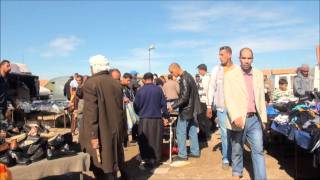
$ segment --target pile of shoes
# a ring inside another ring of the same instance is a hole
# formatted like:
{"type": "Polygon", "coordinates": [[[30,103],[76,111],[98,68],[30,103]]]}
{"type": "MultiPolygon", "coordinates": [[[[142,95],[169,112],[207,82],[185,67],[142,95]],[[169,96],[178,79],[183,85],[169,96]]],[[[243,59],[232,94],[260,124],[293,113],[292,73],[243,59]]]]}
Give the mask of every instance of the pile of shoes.
{"type": "Polygon", "coordinates": [[[17,164],[22,165],[27,165],[36,162],[45,158],[49,160],[55,159],[68,156],[72,156],[77,154],[77,152],[70,149],[70,145],[72,144],[72,137],[71,133],[64,134],[62,135],[58,134],[49,139],[45,137],[40,136],[41,133],[49,133],[48,129],[44,127],[39,124],[33,125],[24,125],[23,127],[13,130],[9,130],[5,131],[1,130],[0,141],[0,163],[2,163],[9,167],[11,167],[17,164]]]}
{"type": "Polygon", "coordinates": [[[76,155],[76,153],[74,150],[70,150],[70,145],[72,142],[72,137],[71,133],[67,133],[69,134],[62,135],[58,135],[48,140],[47,153],[47,159],[49,160],[56,159],[61,157],[72,156],[76,155]]]}

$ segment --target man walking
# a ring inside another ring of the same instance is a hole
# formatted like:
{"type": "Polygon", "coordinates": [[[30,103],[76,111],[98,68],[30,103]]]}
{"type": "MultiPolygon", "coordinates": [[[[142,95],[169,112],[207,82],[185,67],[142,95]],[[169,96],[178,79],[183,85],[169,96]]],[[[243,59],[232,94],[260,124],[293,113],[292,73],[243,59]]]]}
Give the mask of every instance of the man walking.
{"type": "Polygon", "coordinates": [[[162,117],[169,118],[169,114],[167,108],[166,101],[162,89],[158,86],[153,83],[153,73],[146,73],[143,78],[144,80],[144,85],[137,92],[134,102],[134,109],[138,114],[140,119],[139,124],[138,132],[139,136],[138,141],[140,152],[141,157],[147,167],[152,168],[160,163],[161,159],[162,148],[162,138],[163,130],[162,117]]]}
{"type": "Polygon", "coordinates": [[[266,108],[265,103],[264,88],[263,73],[260,71],[252,68],[253,56],[253,51],[249,48],[242,48],[239,56],[241,68],[235,68],[225,74],[224,83],[224,89],[226,106],[230,119],[231,136],[232,150],[232,175],[239,179],[242,177],[243,171],[243,144],[246,140],[250,144],[251,150],[251,154],[253,165],[253,169],[254,179],[261,180],[266,179],[266,171],[264,154],[263,149],[263,137],[262,126],[265,127],[263,123],[267,122],[266,108]]]}
{"type": "Polygon", "coordinates": [[[224,46],[220,48],[219,53],[220,64],[214,67],[211,74],[209,84],[208,90],[207,107],[207,115],[210,119],[212,116],[212,109],[215,108],[217,112],[217,116],[219,121],[219,125],[221,138],[222,150],[222,169],[228,169],[231,158],[231,145],[230,140],[229,133],[225,124],[228,123],[227,109],[225,108],[224,89],[224,74],[231,70],[235,67],[231,59],[232,55],[232,49],[228,46],[224,46]]]}
{"type": "Polygon", "coordinates": [[[183,70],[178,63],[172,63],[169,67],[169,71],[172,75],[176,77],[180,77],[179,85],[180,89],[179,98],[173,102],[173,105],[169,106],[169,112],[173,112],[173,109],[179,108],[179,116],[177,124],[177,130],[176,128],[177,137],[179,152],[176,161],[184,161],[188,160],[188,157],[186,145],[186,138],[188,133],[191,141],[191,145],[190,149],[191,153],[189,156],[190,157],[200,158],[200,155],[198,137],[197,133],[198,129],[198,124],[195,118],[199,114],[201,113],[200,101],[197,88],[194,79],[188,72],[183,70]],[[189,131],[187,134],[187,129],[189,131]]]}
{"type": "Polygon", "coordinates": [[[123,121],[123,103],[121,85],[109,75],[108,71],[109,67],[105,56],[98,55],[91,58],[90,59],[91,68],[93,76],[87,80],[83,87],[84,99],[84,110],[83,114],[84,116],[82,132],[80,132],[81,137],[80,141],[82,148],[91,155],[92,162],[92,170],[97,180],[98,179],[116,179],[116,173],[117,171],[124,161],[122,144],[121,139],[121,129],[123,121]]]}

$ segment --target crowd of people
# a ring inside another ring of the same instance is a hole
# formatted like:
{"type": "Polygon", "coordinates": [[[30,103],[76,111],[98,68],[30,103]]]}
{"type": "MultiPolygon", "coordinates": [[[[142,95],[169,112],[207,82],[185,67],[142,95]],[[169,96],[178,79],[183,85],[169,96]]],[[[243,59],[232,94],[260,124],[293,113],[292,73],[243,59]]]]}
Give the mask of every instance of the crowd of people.
{"type": "MultiPolygon", "coordinates": [[[[164,127],[168,125],[171,114],[178,113],[178,118],[176,126],[176,138],[179,151],[174,161],[186,161],[190,158],[199,158],[201,154],[200,141],[208,141],[211,137],[212,117],[216,114],[220,131],[222,148],[222,156],[221,165],[223,169],[232,168],[232,175],[240,179],[243,174],[243,146],[246,141],[251,146],[254,179],[267,179],[263,147],[263,131],[267,122],[266,105],[271,101],[275,101],[283,98],[304,97],[313,91],[313,81],[309,74],[309,68],[306,64],[297,69],[297,75],[294,80],[293,91],[289,90],[287,80],[281,78],[279,82],[279,89],[274,90],[267,84],[262,72],[252,66],[254,55],[253,50],[249,48],[243,48],[239,53],[240,66],[233,63],[232,56],[232,49],[228,46],[224,46],[219,49],[220,62],[208,73],[206,64],[200,64],[197,68],[199,73],[194,77],[177,63],[173,63],[168,66],[169,75],[165,77],[149,72],[144,74],[142,80],[138,78],[138,73],[134,71],[122,74],[119,69],[111,69],[107,60],[102,56],[95,59],[90,59],[90,64],[92,76],[80,75],[76,73],[65,83],[64,94],[70,102],[69,109],[72,115],[71,122],[71,131],[74,135],[79,134],[79,139],[81,150],[90,154],[92,162],[92,171],[97,179],[116,179],[116,171],[120,171],[123,178],[127,178],[123,148],[128,147],[129,135],[133,136],[130,143],[138,142],[141,160],[141,167],[148,170],[160,165],[162,161],[162,143],[164,127]],[[190,141],[190,152],[187,151],[187,137],[190,141]]],[[[10,71],[10,61],[3,60],[0,65],[0,120],[3,120],[6,110],[6,76],[10,71]]]]}

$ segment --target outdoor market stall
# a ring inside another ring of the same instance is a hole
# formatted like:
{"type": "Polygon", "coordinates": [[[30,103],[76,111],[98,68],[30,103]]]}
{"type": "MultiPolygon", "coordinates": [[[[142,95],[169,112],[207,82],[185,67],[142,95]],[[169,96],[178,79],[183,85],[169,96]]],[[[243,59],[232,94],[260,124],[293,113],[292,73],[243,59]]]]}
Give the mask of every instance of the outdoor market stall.
{"type": "MultiPolygon", "coordinates": [[[[320,168],[320,120],[319,115],[320,111],[320,107],[318,95],[320,93],[316,92],[314,94],[314,98],[297,101],[295,102],[291,101],[285,102],[276,102],[267,108],[268,114],[268,118],[271,122],[271,129],[283,135],[300,147],[308,151],[313,154],[313,167],[320,168]]],[[[297,153],[294,154],[297,156],[297,153]]],[[[297,152],[297,150],[294,151],[297,152]]]]}

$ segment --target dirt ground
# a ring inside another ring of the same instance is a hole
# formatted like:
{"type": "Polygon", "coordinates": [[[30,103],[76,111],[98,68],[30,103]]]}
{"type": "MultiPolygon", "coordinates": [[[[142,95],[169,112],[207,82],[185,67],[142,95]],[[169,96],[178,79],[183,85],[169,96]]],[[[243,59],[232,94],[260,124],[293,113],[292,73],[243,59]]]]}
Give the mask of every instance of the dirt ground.
{"type": "MultiPolygon", "coordinates": [[[[208,147],[202,148],[201,153],[201,157],[198,159],[189,159],[190,164],[182,167],[173,167],[169,165],[169,161],[166,162],[152,172],[139,169],[139,162],[137,159],[139,152],[137,144],[130,144],[130,146],[125,149],[126,170],[131,180],[150,179],[159,180],[166,179],[164,180],[177,179],[199,179],[203,180],[228,179],[232,179],[231,171],[231,167],[227,170],[223,170],[221,166],[221,153],[220,149],[221,145],[219,130],[212,134],[212,137],[208,143],[208,147]]],[[[269,143],[265,151],[266,166],[268,179],[282,180],[293,179],[320,179],[320,169],[312,168],[312,155],[305,150],[302,150],[293,143],[287,140],[280,135],[275,135],[271,143],[269,143]]],[[[244,167],[243,179],[252,179],[252,166],[250,152],[250,148],[245,148],[244,157],[244,167]]],[[[79,174],[68,174],[63,176],[48,178],[44,179],[79,179],[79,174]]],[[[92,172],[84,172],[84,179],[93,179],[93,175],[92,172]]]]}
{"type": "MultiPolygon", "coordinates": [[[[125,151],[125,153],[127,164],[127,168],[129,175],[133,179],[232,179],[231,171],[231,167],[227,170],[223,170],[221,166],[221,157],[222,159],[220,148],[221,146],[220,135],[218,131],[216,131],[208,143],[208,147],[201,149],[201,157],[198,159],[189,159],[190,164],[182,167],[172,167],[168,164],[165,163],[158,168],[153,173],[149,173],[138,168],[138,161],[135,159],[138,154],[138,149],[137,145],[128,147],[125,151]]],[[[308,178],[320,178],[320,169],[316,169],[312,168],[312,155],[298,148],[295,149],[294,144],[286,141],[281,138],[281,136],[276,136],[275,138],[280,138],[281,142],[273,141],[265,151],[267,174],[268,179],[279,179],[283,180],[287,179],[308,178]],[[299,155],[299,158],[295,159],[295,154],[299,155]]],[[[249,148],[245,148],[244,165],[245,169],[244,170],[243,179],[251,179],[250,173],[252,173],[251,157],[249,148]]]]}

